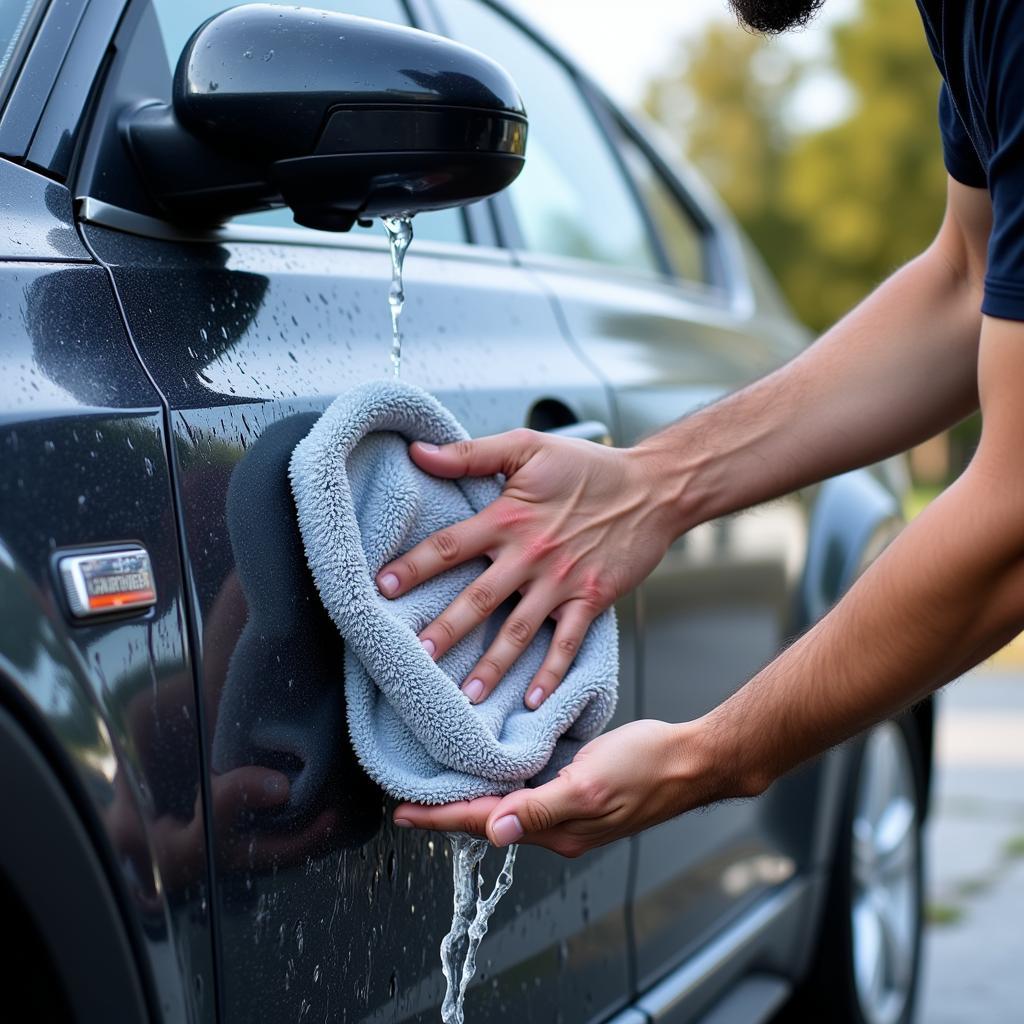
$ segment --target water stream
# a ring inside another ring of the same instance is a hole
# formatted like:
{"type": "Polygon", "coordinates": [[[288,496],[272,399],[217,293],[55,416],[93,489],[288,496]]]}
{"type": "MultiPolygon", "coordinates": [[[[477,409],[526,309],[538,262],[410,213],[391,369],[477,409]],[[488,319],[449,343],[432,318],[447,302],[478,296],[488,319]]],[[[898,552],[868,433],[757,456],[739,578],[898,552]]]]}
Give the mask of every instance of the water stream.
{"type": "Polygon", "coordinates": [[[514,845],[507,847],[504,864],[489,896],[483,896],[483,881],[480,865],[490,845],[486,839],[461,833],[453,833],[448,836],[453,852],[453,916],[451,928],[441,943],[442,970],[446,981],[446,991],[442,1007],[442,1024],[464,1024],[464,1001],[466,990],[475,973],[477,953],[481,942],[488,929],[489,921],[500,900],[512,885],[514,864],[518,847],[514,845]]]}
{"type": "Polygon", "coordinates": [[[392,275],[388,299],[392,325],[392,337],[391,362],[396,379],[400,374],[402,342],[400,320],[404,305],[403,267],[406,254],[413,238],[412,215],[405,214],[398,216],[381,217],[388,236],[392,275]]]}
{"type": "MultiPolygon", "coordinates": [[[[440,950],[443,974],[446,980],[446,991],[442,1006],[442,1024],[464,1024],[464,1002],[466,991],[476,971],[477,953],[498,903],[512,885],[517,845],[507,847],[503,866],[489,895],[484,896],[481,864],[490,845],[487,840],[463,833],[452,833],[448,836],[453,852],[453,916],[450,930],[442,941],[440,950]]],[[[388,236],[392,275],[388,299],[392,325],[391,362],[396,379],[400,374],[402,349],[400,322],[404,304],[403,264],[414,233],[410,215],[381,218],[388,236]]]]}

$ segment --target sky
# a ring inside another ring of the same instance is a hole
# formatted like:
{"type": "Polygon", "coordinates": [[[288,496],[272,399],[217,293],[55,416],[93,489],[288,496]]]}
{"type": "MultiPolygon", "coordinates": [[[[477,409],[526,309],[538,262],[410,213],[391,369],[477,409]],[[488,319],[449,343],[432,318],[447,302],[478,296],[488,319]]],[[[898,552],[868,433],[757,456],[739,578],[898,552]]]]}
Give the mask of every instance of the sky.
{"type": "MultiPolygon", "coordinates": [[[[628,108],[638,106],[649,78],[670,66],[680,40],[694,37],[712,19],[736,23],[724,0],[631,0],[626,6],[618,0],[511,0],[512,5],[524,14],[601,83],[613,98],[628,108]]],[[[787,36],[779,43],[812,58],[827,58],[829,50],[827,35],[829,25],[855,12],[857,0],[828,0],[821,14],[807,30],[787,36]]],[[[807,127],[817,127],[837,112],[839,84],[825,75],[806,90],[807,95],[799,101],[796,117],[807,127]]]]}

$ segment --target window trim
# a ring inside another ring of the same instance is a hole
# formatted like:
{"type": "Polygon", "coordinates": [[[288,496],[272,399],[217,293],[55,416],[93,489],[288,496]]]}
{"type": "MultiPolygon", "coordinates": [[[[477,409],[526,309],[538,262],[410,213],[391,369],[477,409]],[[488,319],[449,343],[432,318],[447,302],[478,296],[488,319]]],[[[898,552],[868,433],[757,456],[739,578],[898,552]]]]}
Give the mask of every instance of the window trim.
{"type": "Polygon", "coordinates": [[[19,70],[12,80],[0,117],[0,155],[21,162],[25,159],[62,65],[90,0],[69,0],[63,11],[58,3],[49,3],[35,28],[31,43],[22,54],[19,70]]]}
{"type": "MultiPolygon", "coordinates": [[[[644,231],[656,266],[655,270],[604,263],[600,261],[532,252],[524,248],[525,239],[506,189],[490,198],[499,242],[521,255],[537,256],[552,260],[563,260],[585,266],[613,266],[623,271],[650,279],[675,278],[660,238],[654,231],[649,213],[608,130],[608,122],[599,107],[611,104],[597,86],[590,80],[562,53],[520,15],[501,0],[472,0],[481,6],[486,7],[508,22],[561,67],[571,80],[595,122],[598,133],[604,141],[642,220],[644,231]]],[[[437,0],[423,0],[429,7],[440,32],[456,41],[460,41],[452,31],[437,0]]]]}
{"type": "MultiPolygon", "coordinates": [[[[634,145],[643,159],[647,160],[656,176],[686,217],[692,221],[701,236],[701,257],[704,275],[703,280],[695,281],[679,274],[669,261],[668,273],[673,280],[684,282],[708,291],[725,292],[729,290],[730,280],[723,251],[721,228],[696,201],[636,124],[623,113],[615,110],[616,127],[630,144],[634,145]]],[[[641,202],[648,211],[653,230],[661,237],[658,227],[649,213],[649,209],[637,182],[636,187],[641,202]]],[[[627,165],[627,171],[635,182],[632,171],[627,165]]]]}
{"type": "Polygon", "coordinates": [[[620,127],[614,115],[610,100],[605,97],[596,84],[584,74],[578,72],[575,76],[577,86],[596,121],[636,207],[639,212],[661,276],[671,279],[676,278],[663,241],[637,183],[615,139],[615,129],[620,127]]]}
{"type": "MultiPolygon", "coordinates": [[[[195,244],[250,244],[307,246],[386,254],[388,246],[386,239],[380,236],[354,235],[349,232],[328,232],[302,227],[261,226],[235,223],[207,229],[179,227],[168,221],[86,196],[75,198],[76,220],[81,223],[153,240],[195,244]]],[[[417,239],[416,252],[433,258],[465,261],[470,251],[474,261],[505,264],[514,263],[512,253],[506,248],[472,242],[449,242],[431,239],[417,239]]]]}
{"type": "Polygon", "coordinates": [[[31,48],[44,17],[50,6],[50,0],[35,0],[15,41],[12,49],[9,63],[5,72],[0,72],[6,79],[0,79],[0,116],[2,116],[8,98],[11,94],[19,78],[22,66],[31,48]]]}
{"type": "MultiPolygon", "coordinates": [[[[736,306],[741,299],[723,251],[724,243],[718,224],[692,197],[636,124],[604,93],[600,87],[539,31],[503,0],[474,0],[509,22],[562,67],[572,80],[593,117],[642,219],[658,268],[653,270],[528,250],[507,190],[490,198],[499,243],[513,251],[517,264],[561,270],[578,274],[611,272],[645,282],[667,284],[684,292],[689,299],[711,306],[736,306]],[[636,182],[614,139],[614,131],[622,132],[652,164],[668,189],[702,231],[705,267],[708,281],[694,281],[681,277],[673,269],[664,244],[636,182]]],[[[421,0],[430,7],[439,31],[455,39],[436,0],[421,0]]]]}

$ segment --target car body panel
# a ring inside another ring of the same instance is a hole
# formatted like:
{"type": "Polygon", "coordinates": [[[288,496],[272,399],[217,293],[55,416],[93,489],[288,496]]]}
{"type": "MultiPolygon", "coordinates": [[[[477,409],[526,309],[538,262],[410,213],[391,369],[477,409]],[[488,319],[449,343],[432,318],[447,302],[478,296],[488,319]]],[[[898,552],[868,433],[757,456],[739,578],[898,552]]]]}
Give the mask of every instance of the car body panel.
{"type": "Polygon", "coordinates": [[[76,229],[70,192],[64,186],[0,157],[0,215],[4,224],[0,236],[0,261],[91,262],[91,256],[84,246],[76,229]]]}
{"type": "MultiPolygon", "coordinates": [[[[83,810],[106,841],[141,945],[145,971],[154,978],[158,1004],[178,1019],[201,1019],[202,1000],[213,990],[213,970],[205,910],[209,895],[198,770],[195,695],[184,627],[185,612],[162,414],[157,396],[128,343],[107,274],[101,267],[25,260],[0,263],[0,374],[5,384],[0,421],[0,541],[6,553],[4,638],[2,646],[4,692],[52,737],[55,752],[89,801],[83,810]],[[157,580],[158,604],[143,615],[112,615],[72,626],[53,566],[57,554],[125,543],[138,541],[149,550],[157,580]]],[[[67,226],[52,183],[37,182],[28,192],[53,208],[51,227],[28,200],[22,208],[32,221],[38,249],[68,253],[67,226]]]]}
{"type": "MultiPolygon", "coordinates": [[[[450,917],[449,849],[440,837],[394,830],[379,790],[367,783],[344,738],[340,637],[317,599],[301,550],[285,471],[291,450],[333,396],[350,385],[390,373],[386,251],[378,244],[314,246],[249,243],[171,243],[89,226],[86,237],[112,274],[139,352],[169,406],[196,631],[210,778],[244,764],[279,766],[292,778],[292,799],[282,814],[234,827],[214,820],[224,1020],[285,1019],[305,1006],[314,1017],[333,1009],[355,1020],[427,1020],[442,992],[437,945],[450,917]],[[338,816],[330,839],[319,834],[323,814],[338,816]]],[[[609,412],[605,390],[563,338],[546,296],[505,255],[456,257],[449,246],[423,244],[408,256],[403,379],[426,386],[477,435],[526,424],[539,401],[556,402],[579,420],[605,420],[609,412]]],[[[630,848],[625,844],[569,866],[545,851],[524,849],[514,894],[492,922],[479,986],[470,997],[471,1011],[483,1016],[503,1005],[547,1020],[561,1010],[566,1021],[598,1019],[625,1002],[629,992],[625,903],[630,848]]],[[[629,601],[625,603],[621,719],[634,715],[629,601]]]]}
{"type": "MultiPolygon", "coordinates": [[[[793,615],[802,579],[807,539],[807,508],[798,495],[745,514],[702,525],[678,540],[638,591],[641,608],[641,715],[670,721],[690,721],[710,710],[770,660],[796,628],[793,615]]],[[[624,443],[632,443],[719,396],[772,369],[798,351],[803,337],[786,324],[773,334],[768,325],[737,316],[725,303],[700,301],[682,289],[640,276],[585,274],[544,261],[534,269],[558,301],[573,339],[610,384],[614,396],[617,427],[624,443]]],[[[787,802],[772,795],[757,801],[732,802],[663,824],[639,837],[632,909],[639,986],[646,987],[741,908],[790,877],[807,857],[797,836],[777,828],[778,808],[787,802]]],[[[804,779],[781,782],[791,801],[809,784],[804,779]]]]}

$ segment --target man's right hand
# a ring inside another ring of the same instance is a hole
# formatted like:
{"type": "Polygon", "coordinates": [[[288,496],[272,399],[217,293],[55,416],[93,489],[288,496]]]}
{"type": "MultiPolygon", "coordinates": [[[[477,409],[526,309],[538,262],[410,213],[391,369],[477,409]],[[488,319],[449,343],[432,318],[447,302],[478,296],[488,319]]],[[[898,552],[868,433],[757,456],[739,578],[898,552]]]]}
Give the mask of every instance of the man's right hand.
{"type": "Polygon", "coordinates": [[[491,645],[461,685],[473,704],[485,699],[549,617],[557,621],[546,658],[523,696],[527,707],[536,708],[558,686],[571,665],[591,621],[618,598],[638,585],[656,566],[677,533],[676,497],[657,451],[645,448],[623,449],[521,429],[499,435],[438,447],[417,442],[411,446],[411,457],[422,470],[443,478],[502,474],[507,478],[501,497],[473,517],[434,534],[379,571],[376,585],[390,599],[465,561],[484,555],[493,563],[420,634],[421,643],[435,659],[442,655],[518,591],[522,596],[491,645]]]}

